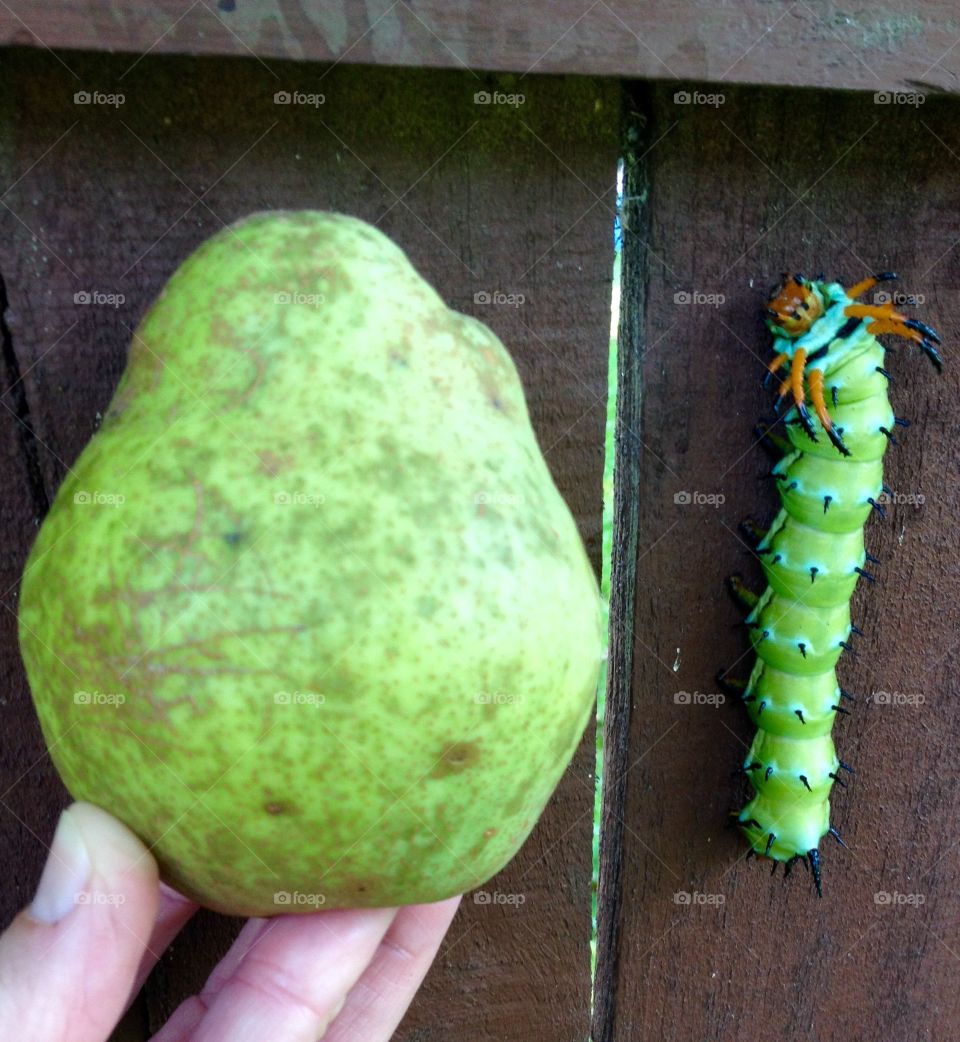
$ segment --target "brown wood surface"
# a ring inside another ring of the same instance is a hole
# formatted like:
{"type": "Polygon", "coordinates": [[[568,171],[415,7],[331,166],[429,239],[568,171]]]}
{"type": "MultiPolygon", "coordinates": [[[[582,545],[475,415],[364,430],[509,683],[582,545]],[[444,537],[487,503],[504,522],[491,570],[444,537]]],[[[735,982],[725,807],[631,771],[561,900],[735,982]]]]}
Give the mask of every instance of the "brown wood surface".
{"type": "Polygon", "coordinates": [[[960,428],[960,324],[958,320],[960,109],[949,99],[931,100],[921,111],[901,106],[878,109],[870,97],[754,88],[732,91],[722,108],[674,104],[672,87],[637,90],[632,108],[642,131],[628,184],[617,461],[621,532],[615,544],[613,587],[635,581],[611,654],[595,1042],[655,1038],[670,1042],[736,1040],[948,1040],[960,1034],[960,908],[957,605],[960,601],[957,435],[960,428]],[[802,867],[787,880],[770,878],[768,862],[745,862],[743,841],[725,826],[726,813],[741,806],[742,784],[730,778],[753,733],[740,705],[679,704],[677,693],[716,693],[718,668],[743,676],[752,662],[736,608],[724,593],[724,577],[737,570],[760,589],[761,570],[736,533],[743,517],[772,518],[778,500],[751,428],[771,402],[759,383],[770,344],[759,314],[766,292],[784,269],[854,280],[875,270],[898,269],[905,290],[926,297],[917,313],[942,331],[949,363],[943,376],[900,340],[888,355],[893,404],[913,425],[887,453],[886,480],[897,494],[925,496],[924,506],[898,505],[868,523],[868,546],[881,560],[878,585],[859,584],[853,616],[867,635],[839,665],[841,680],[859,701],[834,730],[840,755],[859,771],[846,790],[834,790],[833,820],[851,850],[823,841],[825,897],[819,902],[802,867]],[[724,496],[719,505],[676,502],[682,493],[724,496]],[[684,303],[677,294],[723,295],[723,302],[684,303]],[[885,704],[877,692],[909,697],[916,704],[885,704]]]}
{"type": "Polygon", "coordinates": [[[447,0],[358,0],[311,4],[277,0],[136,0],[119,4],[100,0],[11,0],[0,5],[0,42],[38,46],[124,51],[133,65],[143,54],[168,52],[255,55],[270,69],[282,58],[427,67],[482,68],[521,73],[563,72],[662,79],[695,79],[717,83],[759,83],[849,87],[872,91],[913,88],[915,84],[955,91],[960,64],[960,14],[952,0],[920,0],[908,5],[840,5],[822,0],[775,3],[765,0],[718,3],[707,0],[552,0],[506,5],[496,0],[451,3],[447,0]]]}
{"type": "MultiPolygon", "coordinates": [[[[539,438],[562,492],[573,509],[599,573],[603,447],[619,90],[613,81],[530,76],[523,83],[524,105],[475,105],[475,90],[509,90],[509,82],[469,73],[312,66],[246,59],[146,57],[132,69],[129,57],[22,49],[3,54],[0,262],[7,298],[0,442],[3,488],[2,539],[4,740],[0,749],[0,860],[10,868],[0,899],[4,924],[30,898],[64,794],[44,753],[14,641],[15,586],[38,519],[93,430],[121,373],[130,330],[179,261],[223,224],[262,207],[338,208],[373,221],[399,242],[448,302],[489,322],[510,347],[519,366],[539,438]],[[111,91],[125,92],[122,106],[73,103],[76,90],[111,91]],[[326,94],[322,106],[274,104],[275,91],[315,93],[326,94]],[[520,307],[474,301],[481,292],[525,295],[520,307]],[[124,295],[120,305],[75,302],[82,292],[124,295]]],[[[556,796],[524,850],[490,887],[525,896],[523,906],[482,906],[467,898],[432,971],[397,1037],[412,1040],[579,1040],[586,1036],[589,1013],[590,849],[594,745],[589,733],[556,796]]],[[[231,921],[202,913],[163,960],[147,987],[144,1017],[153,1029],[201,982],[238,927],[231,921]]],[[[63,9],[58,24],[68,34],[82,28],[63,9]]],[[[106,40],[109,21],[102,12],[95,21],[106,40]]]]}

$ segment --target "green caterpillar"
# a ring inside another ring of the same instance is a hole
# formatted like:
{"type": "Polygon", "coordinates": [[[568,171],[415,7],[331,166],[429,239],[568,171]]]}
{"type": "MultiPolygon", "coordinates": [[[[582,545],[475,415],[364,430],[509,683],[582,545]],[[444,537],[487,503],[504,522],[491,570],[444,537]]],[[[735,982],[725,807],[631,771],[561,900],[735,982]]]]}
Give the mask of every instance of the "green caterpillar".
{"type": "Polygon", "coordinates": [[[769,300],[766,320],[778,352],[769,366],[768,377],[783,374],[776,411],[785,406],[786,440],[765,432],[784,454],[773,469],[783,505],[768,531],[752,530],[768,584],[762,596],[749,593],[734,576],[732,587],[749,612],[746,621],[757,660],[749,679],[739,687],[749,714],[758,731],[742,768],[756,793],[735,817],[754,854],[785,863],[786,874],[800,858],[810,867],[818,896],[822,896],[820,841],[827,833],[844,842],[830,823],[829,793],[841,770],[853,771],[837,757],[831,734],[833,722],[849,695],[839,687],[835,668],[852,632],[849,602],[860,576],[874,581],[866,566],[877,561],[864,549],[864,523],[873,510],[883,514],[883,455],[898,423],[888,400],[884,349],[876,336],[890,332],[913,340],[940,369],[939,336],[933,329],[896,311],[890,302],[874,306],[857,303],[856,298],[894,273],[882,273],[845,290],[840,284],[789,276],[769,300]]]}

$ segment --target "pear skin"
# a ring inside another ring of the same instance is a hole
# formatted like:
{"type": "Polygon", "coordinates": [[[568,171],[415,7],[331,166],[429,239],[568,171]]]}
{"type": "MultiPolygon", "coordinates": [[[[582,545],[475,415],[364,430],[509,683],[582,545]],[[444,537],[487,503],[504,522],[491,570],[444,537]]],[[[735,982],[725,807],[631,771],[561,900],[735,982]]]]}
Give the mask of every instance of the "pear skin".
{"type": "Polygon", "coordinates": [[[151,847],[167,883],[210,908],[232,914],[266,916],[327,908],[432,902],[480,886],[511,859],[535,824],[578,744],[593,709],[603,644],[599,590],[573,519],[552,480],[531,426],[519,378],[506,349],[485,325],[448,308],[395,244],[364,221],[331,212],[255,213],[209,239],[178,268],[133,335],[127,366],[105,418],[59,490],[30,554],[22,583],[18,637],[50,755],[72,795],[113,812],[151,847]]]}

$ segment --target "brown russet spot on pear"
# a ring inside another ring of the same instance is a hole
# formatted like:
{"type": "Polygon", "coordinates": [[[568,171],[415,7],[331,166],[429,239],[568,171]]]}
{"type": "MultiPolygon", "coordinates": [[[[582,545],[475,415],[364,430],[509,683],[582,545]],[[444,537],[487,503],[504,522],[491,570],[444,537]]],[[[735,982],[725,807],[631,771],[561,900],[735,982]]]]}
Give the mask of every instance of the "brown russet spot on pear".
{"type": "Polygon", "coordinates": [[[465,742],[458,742],[450,745],[443,750],[436,764],[430,773],[430,777],[437,778],[442,778],[465,770],[478,761],[481,754],[477,743],[465,742]]]}
{"type": "Polygon", "coordinates": [[[296,813],[296,808],[282,801],[272,801],[264,804],[264,808],[268,814],[274,815],[289,814],[296,813]]]}
{"type": "Polygon", "coordinates": [[[537,446],[517,372],[505,348],[484,324],[449,309],[392,241],[364,222],[339,213],[278,211],[253,215],[205,241],[175,272],[134,334],[127,366],[106,417],[59,490],[27,562],[20,600],[20,643],[40,721],[55,763],[72,795],[106,807],[151,846],[166,881],[209,907],[232,914],[271,916],[334,907],[432,902],[482,885],[516,853],[566,768],[593,710],[602,650],[600,594],[577,529],[537,446]],[[299,905],[276,895],[308,895],[299,905]]]}

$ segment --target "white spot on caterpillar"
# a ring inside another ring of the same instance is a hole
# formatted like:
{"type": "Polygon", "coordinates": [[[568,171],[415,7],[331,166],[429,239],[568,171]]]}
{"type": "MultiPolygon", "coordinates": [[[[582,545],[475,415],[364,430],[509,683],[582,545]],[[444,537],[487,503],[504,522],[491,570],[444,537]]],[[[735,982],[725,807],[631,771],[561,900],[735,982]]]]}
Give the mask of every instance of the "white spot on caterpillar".
{"type": "Polygon", "coordinates": [[[675,673],[679,671],[681,659],[680,649],[679,646],[676,650],[676,654],[675,661],[672,668],[675,673]]]}

